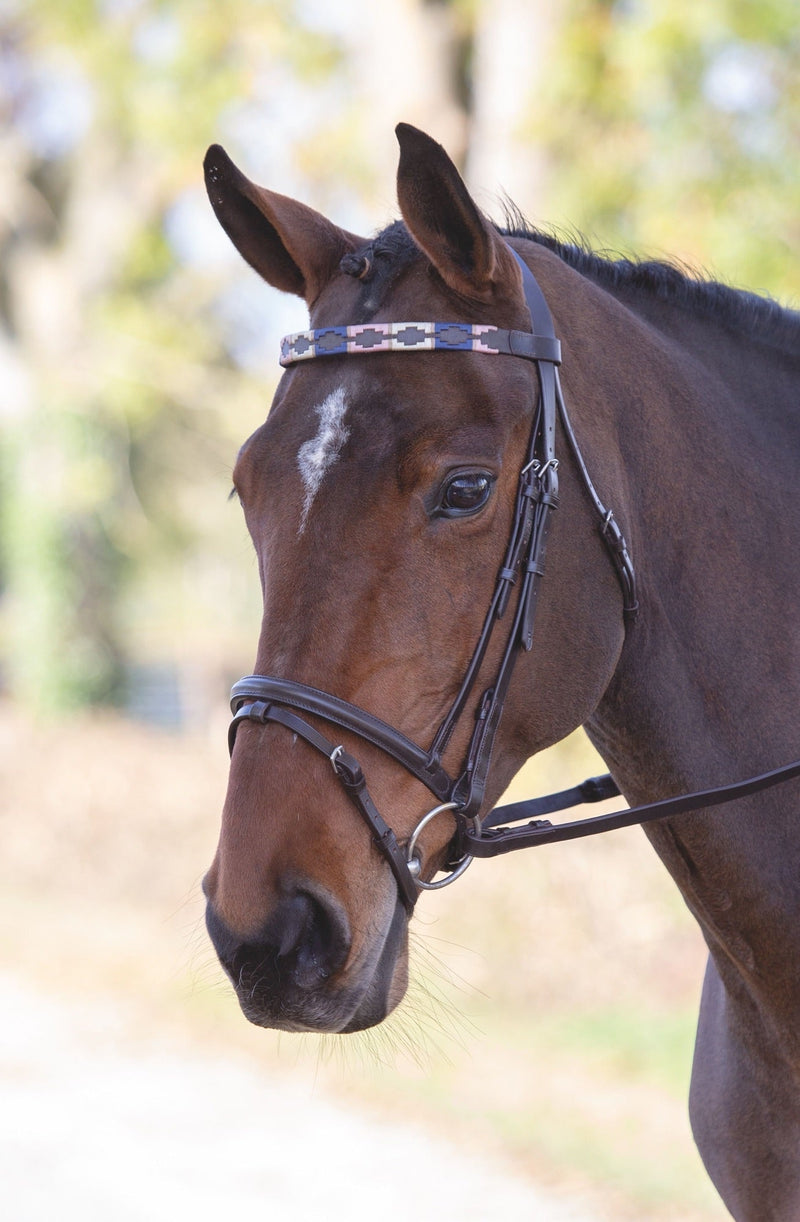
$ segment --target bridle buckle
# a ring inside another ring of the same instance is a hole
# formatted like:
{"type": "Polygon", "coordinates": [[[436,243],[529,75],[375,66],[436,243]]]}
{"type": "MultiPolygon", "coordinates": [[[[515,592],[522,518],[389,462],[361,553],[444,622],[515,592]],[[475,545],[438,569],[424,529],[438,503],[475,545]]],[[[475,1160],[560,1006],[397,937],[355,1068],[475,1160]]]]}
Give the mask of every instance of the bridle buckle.
{"type": "Polygon", "coordinates": [[[337,763],[340,757],[344,752],[344,748],[342,744],[338,744],[330,754],[329,759],[334,771],[338,775],[337,763]]]}

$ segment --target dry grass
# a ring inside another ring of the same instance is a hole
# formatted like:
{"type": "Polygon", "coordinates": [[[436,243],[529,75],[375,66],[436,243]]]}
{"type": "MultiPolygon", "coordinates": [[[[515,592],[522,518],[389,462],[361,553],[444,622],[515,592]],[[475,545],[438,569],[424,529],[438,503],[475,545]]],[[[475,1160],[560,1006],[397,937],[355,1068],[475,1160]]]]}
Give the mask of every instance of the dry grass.
{"type": "MultiPolygon", "coordinates": [[[[709,1188],[690,1139],[685,1104],[694,1017],[704,957],[699,937],[665,873],[636,829],[578,844],[555,846],[473,867],[455,889],[424,897],[416,923],[417,973],[408,1003],[385,1028],[359,1039],[282,1038],[247,1026],[222,980],[202,929],[199,879],[213,852],[226,771],[222,726],[208,740],[160,734],[110,717],[33,726],[9,708],[0,708],[0,874],[2,929],[0,961],[63,993],[113,993],[126,999],[140,1025],[218,1047],[238,1049],[376,1110],[404,1114],[469,1146],[491,1148],[545,1183],[584,1192],[603,1218],[707,1222],[727,1216],[709,1188]]],[[[542,761],[522,784],[547,789],[599,768],[582,741],[574,740],[542,761]]]]}

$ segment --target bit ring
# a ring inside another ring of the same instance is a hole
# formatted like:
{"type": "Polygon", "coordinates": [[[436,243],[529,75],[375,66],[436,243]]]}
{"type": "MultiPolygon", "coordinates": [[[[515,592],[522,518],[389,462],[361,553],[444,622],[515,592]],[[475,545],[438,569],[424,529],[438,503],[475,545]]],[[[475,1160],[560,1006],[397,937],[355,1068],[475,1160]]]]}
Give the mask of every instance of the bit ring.
{"type": "MultiPolygon", "coordinates": [[[[472,855],[466,855],[458,861],[450,872],[437,881],[424,881],[420,878],[421,868],[420,858],[414,854],[418,839],[425,827],[440,813],[458,808],[458,803],[451,801],[437,806],[430,811],[420,820],[409,839],[406,850],[407,866],[417,887],[422,890],[437,890],[449,885],[462,875],[474,859],[472,855]]],[[[480,817],[476,815],[470,821],[476,834],[481,830],[480,817]]]]}

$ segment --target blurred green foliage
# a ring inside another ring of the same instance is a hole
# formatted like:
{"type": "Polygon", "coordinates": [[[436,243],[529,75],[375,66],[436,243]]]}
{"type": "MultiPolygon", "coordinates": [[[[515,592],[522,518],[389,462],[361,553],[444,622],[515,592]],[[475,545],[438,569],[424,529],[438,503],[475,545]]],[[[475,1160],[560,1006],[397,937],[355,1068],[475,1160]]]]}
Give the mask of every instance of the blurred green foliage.
{"type": "Polygon", "coordinates": [[[531,137],[546,142],[553,165],[550,219],[578,227],[603,246],[673,257],[744,287],[796,300],[800,292],[797,252],[800,241],[800,175],[797,168],[800,127],[800,27],[792,0],[706,0],[628,0],[622,3],[575,0],[561,40],[549,106],[531,122],[531,137]]]}
{"type": "MultiPolygon", "coordinates": [[[[32,0],[0,3],[2,204],[0,215],[0,367],[5,385],[0,423],[0,659],[5,687],[18,697],[48,709],[125,699],[127,679],[139,664],[162,663],[211,679],[247,664],[240,635],[245,623],[254,643],[259,586],[237,510],[224,503],[237,444],[262,420],[272,389],[274,340],[284,329],[285,307],[242,266],[217,230],[202,195],[200,163],[206,144],[221,139],[256,177],[331,212],[344,224],[381,223],[391,183],[376,181],[375,150],[365,116],[379,104],[391,120],[404,118],[382,92],[381,57],[393,53],[390,25],[372,57],[357,53],[356,4],[326,8],[306,0],[32,0]]],[[[797,293],[800,180],[796,170],[800,108],[800,32],[793,0],[616,0],[571,0],[557,10],[558,36],[546,86],[524,123],[527,140],[545,153],[552,172],[536,218],[584,230],[600,247],[671,254],[742,284],[787,297],[797,293]]],[[[395,0],[386,16],[435,7],[459,49],[452,104],[469,112],[476,101],[470,75],[484,0],[395,0]]]]}
{"type": "Polygon", "coordinates": [[[2,139],[16,187],[2,229],[4,326],[8,367],[17,374],[18,398],[7,401],[3,422],[3,664],[7,684],[16,695],[48,709],[122,699],[131,662],[214,648],[215,609],[182,588],[182,574],[194,564],[217,581],[220,605],[236,577],[227,570],[225,552],[239,545],[223,500],[240,430],[262,417],[267,392],[233,360],[217,312],[237,268],[208,245],[199,215],[200,161],[225,109],[250,96],[259,45],[292,62],[295,72],[318,71],[319,40],[306,41],[284,4],[102,3],[36,2],[3,9],[0,28],[6,125],[2,139]],[[172,236],[187,209],[185,248],[172,236]]]}

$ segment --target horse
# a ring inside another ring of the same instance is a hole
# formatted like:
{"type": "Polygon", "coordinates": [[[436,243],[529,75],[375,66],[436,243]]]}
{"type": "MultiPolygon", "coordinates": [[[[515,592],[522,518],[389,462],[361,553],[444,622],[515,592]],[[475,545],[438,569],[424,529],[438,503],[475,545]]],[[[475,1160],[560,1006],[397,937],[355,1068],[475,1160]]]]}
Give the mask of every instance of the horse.
{"type": "MultiPolygon", "coordinates": [[[[354,1032],[377,1024],[402,1001],[408,981],[408,925],[421,889],[451,880],[490,839],[488,813],[524,761],[583,725],[628,804],[652,804],[694,788],[720,786],[796,757],[800,693],[800,500],[798,496],[800,316],[767,299],[689,275],[672,264],[606,258],[518,223],[496,226],[483,216],[446,151],[423,131],[398,126],[400,218],[370,240],[342,229],[306,205],[251,183],[218,145],[205,156],[206,188],[218,219],[242,256],[272,287],[305,299],[313,329],[284,342],[283,374],[266,422],[241,446],[233,478],[257,556],[265,606],[254,674],[234,689],[230,774],[218,848],[204,883],[209,934],[248,1020],[287,1031],[354,1032]]],[[[691,1128],[708,1173],[737,1222],[798,1222],[800,1201],[800,850],[797,785],[788,782],[692,812],[673,806],[644,829],[699,924],[708,949],[689,1095],[691,1128]]]]}

